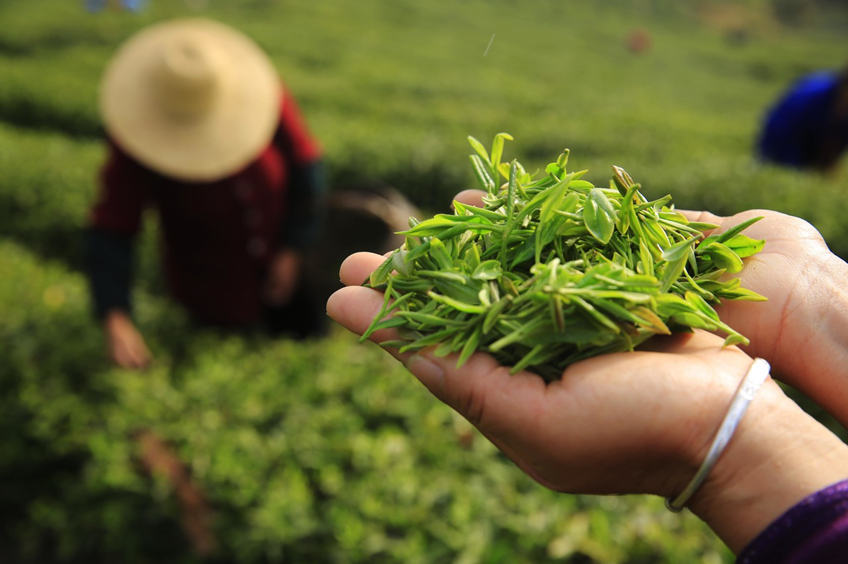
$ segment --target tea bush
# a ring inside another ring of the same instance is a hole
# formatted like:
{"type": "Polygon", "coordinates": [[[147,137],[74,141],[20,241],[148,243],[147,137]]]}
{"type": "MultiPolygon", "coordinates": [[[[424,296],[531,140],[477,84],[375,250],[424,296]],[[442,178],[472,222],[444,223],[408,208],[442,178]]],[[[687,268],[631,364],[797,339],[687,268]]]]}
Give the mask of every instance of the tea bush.
{"type": "MultiPolygon", "coordinates": [[[[382,352],[339,331],[317,342],[294,343],[247,335],[222,335],[192,327],[161,294],[152,221],[143,234],[138,258],[137,317],[157,360],[148,372],[114,370],[105,360],[101,333],[90,315],[79,245],[103,150],[96,103],[98,77],[115,46],[138,28],[165,17],[198,14],[192,3],[149,1],[146,11],[85,13],[81,2],[6,0],[0,7],[0,333],[0,560],[14,562],[544,562],[723,562],[733,556],[694,516],[669,514],[657,498],[566,496],[545,490],[527,478],[461,419],[439,403],[382,352]],[[171,478],[151,464],[144,433],[161,439],[202,500],[187,509],[171,478]]],[[[822,230],[834,250],[848,257],[848,232],[840,213],[846,177],[819,177],[758,165],[749,153],[762,112],[786,84],[805,70],[842,64],[842,38],[821,28],[751,26],[746,42],[729,41],[722,31],[700,20],[693,3],[510,2],[288,2],[244,1],[208,4],[208,14],[250,33],[268,50],[326,149],[334,188],[365,184],[391,184],[427,210],[443,210],[456,190],[471,185],[465,135],[486,139],[504,129],[521,140],[523,162],[540,164],[563,147],[571,147],[573,165],[590,169],[601,184],[611,163],[626,167],[651,196],[672,193],[678,205],[729,213],[750,207],[770,207],[805,217],[822,230]],[[653,46],[640,56],[626,51],[623,40],[634,27],[649,30],[653,46]]]]}

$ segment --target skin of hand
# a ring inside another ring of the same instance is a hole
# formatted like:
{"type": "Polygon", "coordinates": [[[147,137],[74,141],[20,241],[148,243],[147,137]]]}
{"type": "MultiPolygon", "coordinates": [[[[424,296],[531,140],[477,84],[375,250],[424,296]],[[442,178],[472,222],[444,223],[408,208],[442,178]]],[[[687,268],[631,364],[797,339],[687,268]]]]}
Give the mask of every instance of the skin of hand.
{"type": "Polygon", "coordinates": [[[264,298],[267,304],[279,306],[286,304],[290,301],[299,279],[302,265],[302,257],[297,251],[290,249],[283,249],[276,253],[270,263],[264,289],[264,298]]]}
{"type": "MultiPolygon", "coordinates": [[[[438,398],[459,412],[531,477],[548,487],[562,492],[599,494],[649,493],[670,497],[682,490],[701,464],[738,383],[750,365],[752,359],[735,347],[722,348],[722,338],[700,331],[693,334],[653,341],[652,350],[606,355],[577,363],[567,368],[561,380],[548,384],[530,371],[511,375],[490,356],[477,352],[459,369],[454,355],[438,358],[429,350],[403,355],[388,349],[438,398]]],[[[740,425],[733,440],[689,505],[736,552],[774,519],[805,496],[848,475],[848,447],[794,404],[772,380],[766,382],[740,425]]],[[[382,294],[359,285],[384,258],[370,253],[356,253],[343,262],[340,279],[348,286],[331,295],[326,309],[331,317],[349,329],[361,335],[382,306],[382,294]]],[[[393,338],[391,329],[373,334],[375,342],[393,338]]]]}
{"type": "Polygon", "coordinates": [[[765,358],[772,364],[772,374],[806,394],[829,411],[844,425],[848,426],[848,334],[848,265],[832,253],[817,230],[804,220],[769,210],[750,210],[728,217],[721,217],[705,212],[685,212],[690,219],[719,225],[718,231],[724,231],[752,217],[764,217],[743,232],[750,237],[767,241],[761,253],[745,259],[745,268],[738,275],[742,285],[767,297],[768,302],[727,301],[716,309],[722,320],[750,339],[751,344],[743,348],[748,354],[765,358]]]}
{"type": "Polygon", "coordinates": [[[131,369],[142,369],[148,367],[152,360],[152,356],[142,336],[126,312],[118,310],[114,310],[107,313],[103,321],[104,329],[106,336],[108,353],[112,361],[122,368],[131,369]]]}

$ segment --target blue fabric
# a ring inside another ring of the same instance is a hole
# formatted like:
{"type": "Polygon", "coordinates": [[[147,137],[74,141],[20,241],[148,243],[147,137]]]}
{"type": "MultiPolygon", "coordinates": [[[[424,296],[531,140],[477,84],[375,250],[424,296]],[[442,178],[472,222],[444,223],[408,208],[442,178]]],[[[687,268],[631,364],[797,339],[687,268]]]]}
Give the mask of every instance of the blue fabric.
{"type": "MultiPolygon", "coordinates": [[[[132,12],[140,12],[145,6],[148,0],[121,0],[121,7],[132,12]]],[[[95,13],[104,10],[107,6],[107,0],[85,0],[86,9],[90,12],[95,13]]]]}
{"type": "Polygon", "coordinates": [[[836,133],[836,139],[839,149],[844,149],[848,144],[848,124],[835,122],[832,109],[837,91],[838,75],[831,72],[818,72],[806,76],[797,82],[768,112],[758,144],[758,152],[762,159],[784,165],[803,168],[817,165],[825,142],[836,133]]]}

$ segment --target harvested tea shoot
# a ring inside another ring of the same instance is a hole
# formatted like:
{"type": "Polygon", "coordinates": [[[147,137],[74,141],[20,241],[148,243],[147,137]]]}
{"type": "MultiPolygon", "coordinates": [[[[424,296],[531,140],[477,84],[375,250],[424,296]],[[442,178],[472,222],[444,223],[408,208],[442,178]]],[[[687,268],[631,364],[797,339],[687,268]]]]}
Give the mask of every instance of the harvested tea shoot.
{"type": "Polygon", "coordinates": [[[649,201],[626,171],[614,165],[609,188],[597,187],[583,178],[587,171],[568,172],[568,149],[538,174],[528,174],[518,161],[502,162],[504,143],[513,137],[503,132],[495,136],[489,151],[474,137],[468,137],[474,153],[469,156],[476,176],[486,193],[481,209],[454,201],[454,212],[419,221],[412,217],[402,246],[391,253],[365,284],[386,293],[383,307],[362,338],[384,328],[396,328],[398,338],[380,344],[404,352],[435,346],[435,355],[457,353],[460,366],[474,351],[485,351],[516,372],[525,368],[553,381],[570,363],[605,353],[629,351],[653,336],[697,328],[725,333],[725,345],[748,343],[745,337],[721,321],[712,306],[723,300],[765,300],[759,294],[741,287],[738,279],[723,276],[743,269],[743,259],[760,251],[764,244],[741,233],[759,218],[751,219],[721,234],[704,235],[716,225],[690,221],[673,207],[671,195],[649,201]]]}

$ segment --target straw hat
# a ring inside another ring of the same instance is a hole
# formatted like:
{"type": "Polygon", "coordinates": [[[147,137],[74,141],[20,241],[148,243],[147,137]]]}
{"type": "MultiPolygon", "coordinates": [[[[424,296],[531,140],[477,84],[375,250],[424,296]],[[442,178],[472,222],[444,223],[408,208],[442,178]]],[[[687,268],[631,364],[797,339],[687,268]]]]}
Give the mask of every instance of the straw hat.
{"type": "Polygon", "coordinates": [[[140,31],[121,46],[104,73],[100,88],[100,111],[107,130],[118,145],[143,164],[163,174],[189,181],[211,181],[236,172],[253,160],[271,140],[279,118],[280,85],[277,73],[269,59],[255,43],[240,33],[222,24],[204,19],[180,19],[157,24],[140,31]]]}

